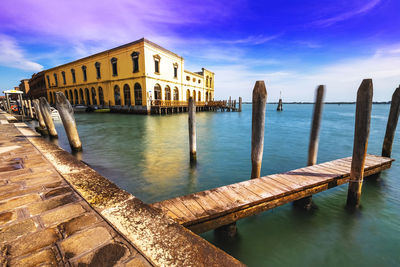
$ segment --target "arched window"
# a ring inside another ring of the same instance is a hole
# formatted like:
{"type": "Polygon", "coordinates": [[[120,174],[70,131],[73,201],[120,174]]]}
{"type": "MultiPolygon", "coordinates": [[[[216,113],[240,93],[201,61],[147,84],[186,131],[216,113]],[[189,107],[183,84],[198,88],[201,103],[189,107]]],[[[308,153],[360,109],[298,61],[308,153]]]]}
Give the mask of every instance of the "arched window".
{"type": "Polygon", "coordinates": [[[75,70],[73,69],[71,69],[71,72],[73,83],[77,83],[76,82],[75,70]]]}
{"type": "Polygon", "coordinates": [[[84,97],[82,88],[80,88],[79,91],[79,95],[80,99],[79,103],[85,105],[84,97]]]}
{"type": "Polygon", "coordinates": [[[74,98],[73,100],[73,95],[72,90],[69,90],[69,95],[70,103],[73,104],[74,102],[73,103],[74,98]]]}
{"type": "Polygon", "coordinates": [[[198,95],[198,99],[197,99],[200,103],[201,99],[201,92],[199,90],[198,95]]]}
{"type": "Polygon", "coordinates": [[[189,101],[190,94],[190,90],[188,89],[187,88],[186,95],[186,100],[189,101]]]}
{"type": "Polygon", "coordinates": [[[82,66],[83,80],[83,81],[87,81],[87,70],[86,72],[87,68],[84,64],[84,66],[82,66]]]}
{"type": "Polygon", "coordinates": [[[209,85],[209,76],[207,76],[206,79],[206,87],[210,86],[209,85]]]}
{"type": "Polygon", "coordinates": [[[134,73],[139,71],[139,54],[141,53],[137,52],[133,52],[131,55],[133,63],[133,71],[134,73]]]}
{"type": "Polygon", "coordinates": [[[212,87],[212,77],[210,77],[210,86],[208,87],[212,87]]]}
{"type": "Polygon", "coordinates": [[[92,100],[92,104],[94,105],[97,105],[96,92],[95,88],[93,86],[91,89],[92,100]]]}
{"type": "Polygon", "coordinates": [[[115,85],[114,88],[114,100],[115,105],[121,105],[120,89],[118,85],[115,85]]]}
{"type": "Polygon", "coordinates": [[[142,104],[142,89],[140,84],[138,83],[137,82],[134,86],[134,90],[135,104],[137,106],[141,106],[142,104]]]}
{"type": "Polygon", "coordinates": [[[102,87],[99,87],[98,89],[99,99],[99,103],[100,105],[104,105],[104,98],[103,91],[102,87]]]}
{"type": "Polygon", "coordinates": [[[101,74],[100,67],[101,64],[98,62],[95,63],[96,73],[96,78],[99,79],[101,78],[101,74]]]}
{"type": "Polygon", "coordinates": [[[154,87],[154,100],[160,100],[162,99],[162,95],[161,86],[158,84],[157,83],[154,87]]]}
{"type": "Polygon", "coordinates": [[[206,99],[204,100],[209,101],[208,98],[208,92],[206,92],[205,97],[206,99]]]}
{"type": "Polygon", "coordinates": [[[123,88],[124,96],[125,106],[131,106],[131,99],[130,88],[128,84],[125,84],[123,88]]]}
{"type": "Polygon", "coordinates": [[[66,91],[65,89],[65,93],[64,93],[68,101],[69,99],[70,101],[69,97],[67,89],[66,91]]]}
{"type": "Polygon", "coordinates": [[[75,105],[79,104],[79,101],[78,92],[76,88],[74,91],[75,100],[74,101],[75,105]]]}
{"type": "Polygon", "coordinates": [[[196,92],[197,91],[193,90],[193,100],[196,101],[196,92]]]}
{"type": "Polygon", "coordinates": [[[87,105],[91,105],[90,96],[90,94],[88,88],[85,88],[85,93],[86,101],[87,105]]]}
{"type": "Polygon", "coordinates": [[[169,86],[166,86],[165,91],[165,100],[171,100],[171,90],[169,86]]]}
{"type": "Polygon", "coordinates": [[[173,100],[179,100],[179,91],[177,87],[174,88],[173,100]]]}

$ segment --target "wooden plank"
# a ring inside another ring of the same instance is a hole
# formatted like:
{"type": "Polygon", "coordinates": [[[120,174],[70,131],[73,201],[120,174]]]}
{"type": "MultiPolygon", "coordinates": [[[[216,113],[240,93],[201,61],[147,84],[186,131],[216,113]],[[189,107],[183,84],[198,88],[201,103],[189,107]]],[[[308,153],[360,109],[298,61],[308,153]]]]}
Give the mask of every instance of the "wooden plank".
{"type": "Polygon", "coordinates": [[[288,180],[283,177],[280,177],[279,174],[274,174],[276,175],[270,175],[269,177],[272,179],[285,186],[290,190],[288,191],[300,189],[302,186],[302,185],[294,181],[288,180]]]}
{"type": "Polygon", "coordinates": [[[171,199],[170,199],[163,202],[163,205],[166,206],[170,209],[171,206],[173,206],[177,208],[183,215],[182,218],[193,221],[197,219],[197,217],[185,206],[179,201],[175,198],[171,199]]]}
{"type": "Polygon", "coordinates": [[[266,177],[260,178],[263,186],[265,185],[276,191],[285,193],[285,192],[293,190],[293,188],[286,185],[274,179],[273,179],[272,175],[266,177]]]}
{"type": "Polygon", "coordinates": [[[251,202],[258,201],[262,198],[260,196],[247,189],[246,186],[244,186],[239,183],[237,184],[228,185],[227,187],[230,188],[237,193],[243,197],[244,200],[245,198],[247,202],[251,202]]]}
{"type": "Polygon", "coordinates": [[[329,162],[319,165],[321,169],[322,168],[327,170],[331,170],[341,175],[349,174],[350,172],[350,167],[347,167],[339,165],[338,163],[335,164],[329,162]]]}
{"type": "Polygon", "coordinates": [[[307,168],[298,169],[294,171],[291,171],[283,174],[293,176],[300,180],[308,181],[308,183],[319,183],[326,180],[326,174],[322,173],[321,173],[319,169],[318,170],[311,168],[307,167],[307,168]]]}
{"type": "Polygon", "coordinates": [[[160,203],[152,203],[151,206],[160,210],[165,213],[170,217],[180,223],[182,220],[182,218],[181,217],[177,215],[166,207],[165,207],[160,203]]]}
{"type": "Polygon", "coordinates": [[[208,214],[212,214],[220,212],[224,211],[223,210],[223,208],[220,203],[218,203],[203,191],[204,192],[201,192],[193,194],[194,199],[196,200],[198,204],[202,206],[207,212],[208,214]]]}
{"type": "Polygon", "coordinates": [[[192,214],[198,218],[198,219],[207,215],[207,214],[204,208],[199,205],[193,198],[193,197],[192,193],[191,195],[184,196],[176,198],[177,201],[181,201],[184,206],[189,210],[190,210],[192,214]]]}
{"type": "Polygon", "coordinates": [[[249,203],[250,201],[244,198],[239,194],[237,193],[232,189],[226,186],[215,189],[217,190],[217,191],[226,196],[233,201],[233,203],[237,206],[245,205],[249,203]]]}
{"type": "Polygon", "coordinates": [[[255,193],[261,197],[263,199],[270,197],[272,197],[274,194],[269,191],[271,190],[266,190],[264,187],[260,186],[260,182],[255,182],[259,179],[251,179],[253,180],[249,180],[249,182],[246,186],[247,189],[255,193]]]}

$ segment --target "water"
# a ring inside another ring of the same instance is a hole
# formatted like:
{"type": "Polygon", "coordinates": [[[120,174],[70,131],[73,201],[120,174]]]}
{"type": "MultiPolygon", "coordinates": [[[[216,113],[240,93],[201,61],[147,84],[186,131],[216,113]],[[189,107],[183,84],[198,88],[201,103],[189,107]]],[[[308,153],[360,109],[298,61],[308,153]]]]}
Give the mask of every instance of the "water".
{"type": "MultiPolygon", "coordinates": [[[[208,189],[249,179],[251,167],[250,156],[251,105],[244,105],[244,112],[203,112],[197,114],[197,166],[189,166],[187,114],[179,114],[164,116],[149,116],[114,114],[75,114],[84,149],[82,159],[118,185],[144,201],[150,203],[177,196],[208,189]]],[[[392,168],[384,172],[379,181],[366,181],[363,185],[362,208],[353,214],[345,210],[347,184],[315,195],[313,199],[318,208],[308,212],[296,210],[290,204],[238,221],[238,236],[229,240],[221,239],[211,231],[201,235],[225,251],[250,266],[378,266],[391,266],[400,265],[400,163],[394,162],[392,168]]],[[[312,105],[284,105],[284,112],[275,112],[275,105],[267,105],[265,143],[262,171],[263,175],[282,172],[305,166],[312,111],[312,105]]],[[[325,105],[321,130],[318,163],[352,155],[355,105],[325,105]]],[[[390,105],[373,105],[368,153],[380,155],[390,105]]],[[[60,147],[70,150],[61,124],[57,124],[60,147]]],[[[393,148],[392,158],[400,159],[400,133],[398,129],[393,148]]]]}

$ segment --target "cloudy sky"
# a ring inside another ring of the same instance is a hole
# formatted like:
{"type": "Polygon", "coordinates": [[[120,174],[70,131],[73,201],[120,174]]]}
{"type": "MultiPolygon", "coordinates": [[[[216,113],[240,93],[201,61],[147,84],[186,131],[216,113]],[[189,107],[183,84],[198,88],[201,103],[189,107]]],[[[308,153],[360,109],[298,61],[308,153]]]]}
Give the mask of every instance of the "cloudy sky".
{"type": "Polygon", "coordinates": [[[374,78],[374,101],[387,101],[400,82],[400,0],[394,0],[228,0],[194,0],[179,1],[163,0],[2,0],[0,7],[0,91],[17,86],[22,78],[28,78],[35,72],[145,37],[178,54],[185,58],[186,70],[197,71],[205,67],[215,72],[215,98],[222,98],[243,96],[246,101],[250,99],[255,80],[266,80],[269,101],[276,101],[281,90],[285,101],[312,101],[316,85],[323,84],[327,86],[326,101],[354,101],[357,88],[363,78],[374,78]]]}

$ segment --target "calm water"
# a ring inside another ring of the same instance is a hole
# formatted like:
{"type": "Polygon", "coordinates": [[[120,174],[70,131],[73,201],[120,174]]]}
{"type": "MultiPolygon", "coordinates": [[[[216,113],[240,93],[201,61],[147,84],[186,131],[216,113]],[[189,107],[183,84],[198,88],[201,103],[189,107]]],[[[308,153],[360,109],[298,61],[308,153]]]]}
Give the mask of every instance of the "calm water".
{"type": "MultiPolygon", "coordinates": [[[[84,149],[81,159],[124,189],[148,203],[241,181],[249,178],[251,166],[250,157],[251,105],[244,105],[244,111],[240,113],[203,112],[197,114],[197,144],[198,164],[194,168],[189,165],[188,145],[187,114],[160,116],[149,116],[114,114],[75,114],[84,149]]],[[[318,194],[313,198],[317,208],[308,212],[295,210],[290,204],[238,221],[238,236],[229,240],[221,240],[211,231],[201,236],[250,266],[400,266],[400,164],[396,161],[390,170],[384,172],[379,181],[366,181],[363,186],[362,207],[357,213],[349,213],[344,207],[346,200],[347,184],[318,194]]],[[[265,142],[262,175],[282,172],[305,166],[312,111],[312,105],[285,105],[282,113],[275,112],[275,105],[267,105],[265,142]]],[[[318,163],[352,155],[355,105],[325,105],[321,130],[318,163]]],[[[374,105],[368,152],[380,155],[389,105],[374,105]]],[[[57,124],[60,147],[70,150],[61,124],[57,124]]],[[[400,133],[398,129],[392,156],[400,161],[400,133]]]]}

